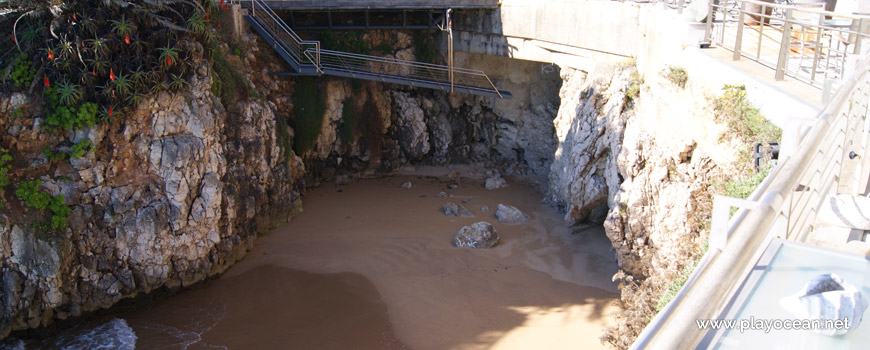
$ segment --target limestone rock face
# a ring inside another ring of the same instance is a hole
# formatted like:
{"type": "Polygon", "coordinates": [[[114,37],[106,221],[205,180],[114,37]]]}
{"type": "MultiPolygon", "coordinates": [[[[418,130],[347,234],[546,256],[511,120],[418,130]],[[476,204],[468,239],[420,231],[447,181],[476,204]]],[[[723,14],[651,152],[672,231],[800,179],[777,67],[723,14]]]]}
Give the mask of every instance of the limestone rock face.
{"type": "Polygon", "coordinates": [[[454,238],[453,242],[456,247],[485,248],[491,248],[497,245],[499,241],[499,235],[493,226],[487,222],[481,221],[468,226],[464,226],[459,230],[454,238]]]}
{"type": "MultiPolygon", "coordinates": [[[[457,66],[484,69],[497,86],[513,93],[513,99],[502,100],[464,94],[446,94],[438,90],[404,88],[367,81],[363,82],[324,77],[323,84],[326,106],[321,132],[314,148],[304,155],[309,178],[328,179],[346,175],[352,177],[365,171],[389,171],[413,163],[438,165],[473,162],[480,163],[509,175],[527,176],[544,187],[557,144],[552,123],[558,109],[559,73],[541,74],[540,64],[505,58],[457,54],[457,66]],[[343,111],[348,107],[353,110],[353,117],[344,118],[343,111]]],[[[364,34],[374,45],[390,44],[396,57],[409,57],[415,51],[407,36],[379,33],[364,34]]]]}
{"type": "Polygon", "coordinates": [[[399,132],[398,140],[400,145],[409,158],[418,159],[426,155],[430,151],[429,135],[423,111],[414,99],[410,98],[407,93],[394,92],[393,97],[396,103],[397,113],[397,125],[399,132]]]}
{"type": "Polygon", "coordinates": [[[720,141],[721,127],[715,121],[708,108],[706,100],[699,99],[688,89],[682,90],[669,85],[662,77],[648,77],[633,100],[625,96],[632,84],[632,71],[624,68],[608,68],[589,73],[562,68],[563,81],[560,96],[563,102],[554,121],[558,145],[549,174],[549,200],[564,209],[566,221],[572,224],[604,221],[605,230],[615,249],[620,268],[636,276],[665,275],[680,268],[689,254],[702,243],[706,233],[702,231],[710,211],[710,184],[714,178],[724,178],[735,171],[733,145],[720,141]]]}
{"type": "Polygon", "coordinates": [[[509,205],[499,204],[496,209],[495,216],[498,221],[502,223],[513,224],[517,224],[526,222],[530,219],[527,215],[517,208],[509,205]]]}
{"type": "MultiPolygon", "coordinates": [[[[199,73],[189,78],[189,88],[177,93],[164,92],[146,97],[136,109],[124,116],[123,122],[107,123],[66,135],[74,141],[90,138],[96,150],[67,164],[59,164],[50,175],[34,175],[43,181],[42,189],[54,195],[63,194],[72,211],[67,229],[60,234],[60,244],[39,238],[28,224],[0,225],[0,294],[4,303],[0,311],[0,339],[13,330],[49,325],[55,319],[63,319],[112,305],[123,298],[132,297],[162,287],[175,288],[189,285],[221,272],[244,255],[259,231],[264,231],[276,222],[285,221],[301,204],[299,200],[304,169],[300,158],[280,146],[273,105],[252,100],[225,107],[211,92],[212,81],[205,61],[201,59],[199,73]]],[[[42,146],[37,142],[31,147],[23,143],[14,146],[22,157],[39,160],[42,146]]]]}

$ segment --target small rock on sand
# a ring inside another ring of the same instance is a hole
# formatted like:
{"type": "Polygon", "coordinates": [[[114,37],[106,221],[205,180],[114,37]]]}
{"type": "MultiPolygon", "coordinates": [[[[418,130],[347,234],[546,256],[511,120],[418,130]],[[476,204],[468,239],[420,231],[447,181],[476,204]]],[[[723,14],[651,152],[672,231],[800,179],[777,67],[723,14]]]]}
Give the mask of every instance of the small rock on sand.
{"type": "Polygon", "coordinates": [[[401,186],[402,188],[409,189],[412,187],[412,183],[410,181],[403,183],[401,186]]]}
{"type": "Polygon", "coordinates": [[[447,216],[459,216],[474,217],[473,213],[468,209],[462,205],[458,205],[452,202],[447,202],[442,205],[441,209],[443,213],[447,216]]]}
{"type": "Polygon", "coordinates": [[[496,175],[487,179],[484,186],[486,190],[493,190],[506,187],[507,183],[505,179],[500,176],[501,175],[496,174],[496,175]]]}
{"type": "Polygon", "coordinates": [[[498,234],[494,228],[490,223],[481,221],[465,227],[463,227],[459,230],[454,238],[453,242],[456,247],[485,248],[490,248],[495,246],[499,243],[499,238],[498,234]]]}
{"type": "Polygon", "coordinates": [[[499,204],[495,213],[495,217],[499,222],[509,224],[516,224],[525,222],[529,220],[528,214],[527,215],[517,208],[509,205],[499,204]]]}
{"type": "Polygon", "coordinates": [[[489,208],[487,205],[485,205],[481,207],[481,212],[489,212],[490,209],[489,208]]]}
{"type": "Polygon", "coordinates": [[[440,192],[435,196],[438,198],[443,198],[448,197],[448,194],[445,192],[440,192]]]}

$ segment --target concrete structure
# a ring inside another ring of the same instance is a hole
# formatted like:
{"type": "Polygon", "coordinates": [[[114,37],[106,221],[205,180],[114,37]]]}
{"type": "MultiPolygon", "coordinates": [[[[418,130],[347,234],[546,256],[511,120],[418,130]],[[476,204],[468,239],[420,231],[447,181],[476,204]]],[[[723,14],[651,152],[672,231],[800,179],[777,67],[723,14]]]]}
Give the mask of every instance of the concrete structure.
{"type": "Polygon", "coordinates": [[[454,50],[461,52],[508,57],[554,64],[589,71],[602,62],[623,62],[634,59],[641,75],[657,74],[668,66],[679,66],[685,69],[690,77],[704,77],[693,81],[712,93],[718,92],[726,84],[746,85],[750,100],[774,123],[786,129],[791,129],[789,120],[808,120],[817,114],[821,106],[820,90],[789,79],[774,82],[772,71],[753,63],[746,65],[735,65],[730,58],[714,49],[698,49],[704,35],[704,24],[686,22],[681,14],[646,4],[624,3],[605,1],[577,1],[561,0],[547,1],[505,0],[499,9],[457,11],[454,20],[454,50]],[[585,20],[576,21],[578,16],[585,20]]]}

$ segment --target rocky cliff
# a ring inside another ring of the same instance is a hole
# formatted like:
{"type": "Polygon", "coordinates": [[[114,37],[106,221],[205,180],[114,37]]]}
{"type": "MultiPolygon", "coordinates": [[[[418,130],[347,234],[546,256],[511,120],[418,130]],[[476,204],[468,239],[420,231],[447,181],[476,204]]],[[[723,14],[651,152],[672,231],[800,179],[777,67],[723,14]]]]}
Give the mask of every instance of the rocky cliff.
{"type": "MultiPolygon", "coordinates": [[[[13,182],[1,196],[10,209],[0,216],[0,305],[0,339],[11,331],[50,325],[54,320],[71,318],[114,305],[117,301],[164,288],[172,289],[188,286],[221,272],[243,256],[258,232],[263,232],[301,211],[301,194],[307,180],[338,180],[366,173],[392,170],[407,164],[483,163],[508,173],[545,178],[556,143],[552,126],[561,82],[557,74],[540,72],[538,63],[476,56],[477,64],[498,66],[493,77],[501,87],[513,90],[515,98],[506,102],[485,98],[346,79],[323,78],[318,81],[326,107],[314,147],[299,156],[291,149],[298,130],[293,130],[293,90],[301,88],[297,79],[277,78],[267,75],[285,68],[254,35],[244,35],[245,55],[225,54],[225,59],[247,75],[252,95],[226,105],[212,92],[216,74],[201,45],[189,43],[196,69],[183,89],[146,96],[132,112],[91,128],[63,134],[43,130],[41,103],[17,92],[0,100],[0,126],[10,134],[1,141],[14,157],[13,182]],[[54,237],[33,226],[34,210],[23,206],[13,193],[18,181],[41,179],[40,189],[52,195],[63,194],[71,212],[66,230],[54,237]],[[95,149],[71,160],[50,159],[45,147],[60,145],[58,149],[69,153],[70,145],[88,139],[95,149]]],[[[393,58],[416,59],[409,34],[395,31],[373,31],[364,38],[373,45],[387,44],[395,47],[393,58]]]]}
{"type": "Polygon", "coordinates": [[[0,296],[0,338],[13,330],[37,327],[115,304],[119,300],[164,287],[169,288],[188,286],[223,271],[243,256],[257,234],[277,222],[286,221],[298,206],[304,170],[301,159],[279,145],[273,103],[255,100],[241,101],[225,107],[211,92],[212,78],[211,66],[202,58],[200,46],[196,73],[189,79],[187,88],[175,93],[164,92],[145,98],[133,113],[66,136],[74,142],[89,138],[95,150],[70,161],[50,161],[42,150],[48,144],[59,142],[65,136],[40,130],[39,106],[18,93],[0,102],[3,109],[2,126],[12,137],[2,140],[24,169],[14,172],[13,181],[28,178],[42,179],[42,189],[53,195],[63,194],[72,211],[66,231],[50,239],[33,227],[26,208],[19,207],[9,192],[3,196],[12,207],[0,219],[0,277],[3,292],[0,296]],[[13,110],[24,110],[24,118],[12,118],[13,110]]]}
{"type": "Polygon", "coordinates": [[[714,118],[705,93],[691,86],[679,87],[661,75],[641,78],[632,67],[605,67],[589,73],[562,68],[561,106],[554,122],[559,143],[549,175],[549,199],[566,210],[565,220],[574,224],[603,222],[622,271],[613,280],[619,280],[626,308],[620,328],[611,330],[604,339],[620,347],[627,347],[655,313],[656,304],[665,287],[699,256],[709,233],[709,222],[714,181],[730,177],[737,169],[733,145],[729,137],[720,137],[724,129],[714,118]]]}
{"type": "MultiPolygon", "coordinates": [[[[301,154],[313,178],[333,179],[376,171],[389,171],[407,164],[444,165],[454,163],[481,163],[509,174],[528,176],[544,187],[556,145],[553,122],[559,103],[558,92],[562,82],[557,71],[541,71],[541,63],[486,56],[461,54],[456,57],[456,65],[484,70],[499,87],[513,92],[513,98],[507,100],[413,88],[397,85],[324,77],[320,88],[324,90],[326,110],[316,144],[309,152],[301,154]],[[343,114],[348,107],[353,115],[349,118],[343,114]]],[[[396,54],[406,59],[414,59],[413,48],[400,46],[408,42],[400,32],[395,32],[389,44],[398,45],[396,54]]]]}

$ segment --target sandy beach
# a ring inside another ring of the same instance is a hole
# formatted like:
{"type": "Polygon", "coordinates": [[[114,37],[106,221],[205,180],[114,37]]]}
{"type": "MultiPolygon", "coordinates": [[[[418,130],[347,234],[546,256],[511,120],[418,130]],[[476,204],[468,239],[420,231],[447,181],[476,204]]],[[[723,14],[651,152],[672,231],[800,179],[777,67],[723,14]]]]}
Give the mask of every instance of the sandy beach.
{"type": "Polygon", "coordinates": [[[259,238],[248,256],[219,278],[123,317],[138,335],[137,348],[238,349],[260,348],[281,349],[578,349],[605,348],[598,340],[604,326],[611,324],[617,296],[615,284],[609,280],[617,267],[602,227],[592,227],[572,233],[555,209],[541,203],[542,195],[509,177],[509,187],[487,192],[481,180],[461,179],[459,188],[449,189],[446,176],[401,175],[355,181],[346,185],[324,184],[304,195],[304,212],[288,223],[259,238]],[[502,238],[498,247],[480,250],[452,247],[452,238],[462,226],[483,220],[492,223],[502,238]],[[512,225],[498,223],[492,215],[499,203],[514,205],[533,218],[528,223],[512,225]],[[447,217],[439,210],[446,200],[466,206],[476,217],[447,217]],[[413,186],[409,189],[399,186],[409,180],[413,186]],[[453,197],[439,198],[437,194],[443,191],[453,197]],[[489,206],[489,212],[481,212],[481,206],[489,206]]]}

